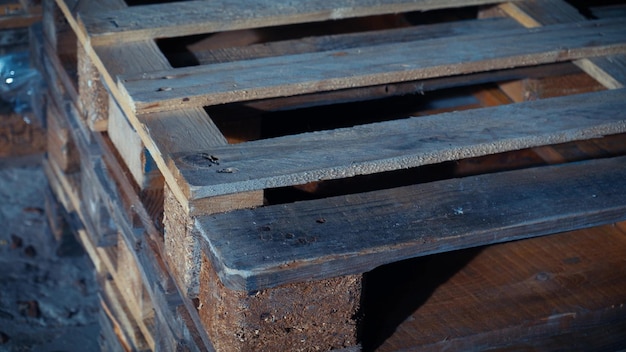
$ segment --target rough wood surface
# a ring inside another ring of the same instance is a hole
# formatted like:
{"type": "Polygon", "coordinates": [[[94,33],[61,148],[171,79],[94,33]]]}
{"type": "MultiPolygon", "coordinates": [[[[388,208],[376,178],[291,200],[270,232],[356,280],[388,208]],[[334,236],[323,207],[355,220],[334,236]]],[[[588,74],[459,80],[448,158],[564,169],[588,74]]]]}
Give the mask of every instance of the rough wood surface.
{"type": "Polygon", "coordinates": [[[581,163],[489,174],[366,193],[245,210],[198,218],[196,225],[204,238],[205,252],[209,253],[224,284],[233,289],[252,290],[310,278],[322,278],[368,271],[379,265],[422,255],[548,234],[623,220],[626,208],[623,200],[626,195],[626,164],[623,157],[581,163]]]}
{"type": "Polygon", "coordinates": [[[626,86],[626,55],[616,55],[601,58],[597,58],[593,60],[584,60],[576,64],[589,74],[609,89],[618,89],[626,86]]]}
{"type": "Polygon", "coordinates": [[[623,332],[626,325],[626,273],[619,269],[625,266],[626,234],[612,225],[600,227],[504,244],[447,255],[432,256],[421,261],[381,269],[369,276],[370,283],[386,286],[387,291],[373,290],[379,292],[369,310],[372,325],[365,331],[369,339],[365,350],[390,351],[418,351],[471,350],[478,346],[483,350],[529,351],[540,350],[587,350],[604,351],[619,350],[626,342],[623,332]],[[393,280],[403,268],[401,280],[393,280]]]}
{"type": "MultiPolygon", "coordinates": [[[[576,9],[564,1],[537,0],[514,3],[506,3],[499,6],[504,12],[525,26],[531,28],[562,23],[575,22],[585,20],[585,17],[576,9]]],[[[619,62],[624,60],[623,55],[613,59],[618,61],[616,66],[610,64],[606,58],[584,58],[575,61],[575,64],[608,88],[613,89],[621,88],[626,84],[624,76],[623,67],[619,68],[619,62]]],[[[613,16],[607,16],[608,19],[613,16]]]]}
{"type": "Polygon", "coordinates": [[[492,0],[361,0],[340,0],[329,2],[323,0],[305,1],[283,1],[259,0],[242,2],[234,0],[212,1],[199,0],[141,6],[137,6],[115,11],[95,12],[83,16],[83,23],[93,42],[97,45],[113,43],[117,41],[126,41],[167,37],[173,37],[232,30],[338,19],[414,11],[487,4],[497,2],[492,0]]]}
{"type": "Polygon", "coordinates": [[[165,259],[169,266],[175,274],[174,280],[186,297],[194,298],[198,296],[200,283],[199,283],[201,255],[201,250],[197,240],[197,235],[194,230],[192,219],[189,217],[180,204],[174,197],[170,189],[166,185],[164,196],[164,227],[165,235],[164,239],[165,259]]]}
{"type": "Polygon", "coordinates": [[[200,153],[179,155],[178,165],[184,178],[192,187],[192,199],[267,188],[303,184],[313,181],[341,178],[407,168],[422,165],[548,144],[559,143],[624,132],[626,125],[623,114],[626,97],[626,89],[528,102],[505,106],[450,113],[358,126],[351,128],[288,136],[208,149],[200,153]]]}
{"type": "Polygon", "coordinates": [[[536,65],[626,52],[624,36],[626,29],[623,19],[602,20],[473,35],[469,33],[465,36],[364,47],[334,51],[285,56],[227,63],[180,68],[137,75],[124,75],[119,78],[119,83],[128,102],[139,113],[176,109],[185,107],[221,104],[236,101],[243,101],[391,83],[516,67],[536,65]],[[510,42],[518,43],[511,47],[510,42]]]}
{"type": "Polygon", "coordinates": [[[79,99],[80,109],[90,128],[95,131],[106,131],[108,126],[109,104],[109,95],[100,77],[100,74],[92,63],[83,46],[77,42],[78,47],[77,54],[78,87],[79,99]]]}
{"type": "Polygon", "coordinates": [[[223,285],[207,259],[203,258],[203,266],[200,281],[200,301],[199,314],[208,333],[218,351],[312,351],[338,349],[357,345],[357,323],[362,283],[360,275],[349,275],[325,280],[309,281],[285,285],[266,290],[247,292],[233,291],[223,285]]]}
{"type": "Polygon", "coordinates": [[[522,26],[510,18],[501,17],[484,20],[469,20],[440,23],[403,28],[379,30],[368,30],[361,32],[320,36],[313,36],[297,39],[268,42],[243,46],[229,46],[203,51],[193,51],[194,57],[203,65],[262,58],[283,55],[290,55],[325,51],[342,50],[366,46],[406,42],[455,36],[471,33],[476,34],[518,29],[522,26]]]}

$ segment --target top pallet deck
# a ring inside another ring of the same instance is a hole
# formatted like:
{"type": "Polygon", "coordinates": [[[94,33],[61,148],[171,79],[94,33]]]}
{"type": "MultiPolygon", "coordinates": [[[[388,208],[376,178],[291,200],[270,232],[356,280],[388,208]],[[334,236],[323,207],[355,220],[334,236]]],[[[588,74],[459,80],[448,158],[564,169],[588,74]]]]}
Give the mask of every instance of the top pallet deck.
{"type": "MultiPolygon", "coordinates": [[[[560,12],[561,20],[535,20],[528,29],[509,18],[481,19],[351,34],[327,35],[313,39],[294,40],[264,45],[278,54],[270,57],[259,47],[239,52],[234,61],[215,63],[219,51],[208,53],[209,59],[197,66],[173,68],[153,39],[361,16],[496,3],[491,1],[352,1],[344,3],[262,1],[240,3],[193,1],[128,7],[124,2],[111,0],[95,3],[56,0],[115,100],[109,108],[122,110],[152,156],[176,199],[190,216],[261,205],[262,190],[387,172],[443,162],[626,132],[626,92],[622,89],[474,110],[366,124],[360,126],[275,137],[230,145],[202,107],[236,102],[265,103],[258,100],[298,96],[309,101],[324,101],[359,88],[384,96],[434,88],[524,77],[520,70],[574,60],[580,67],[590,67],[586,60],[599,57],[599,62],[622,62],[626,49],[626,21],[622,18],[586,20],[576,13],[560,12]]],[[[390,238],[369,248],[357,248],[358,236],[344,243],[316,241],[315,245],[335,253],[328,257],[297,249],[269,263],[267,252],[244,264],[240,260],[244,245],[227,255],[230,237],[248,243],[247,235],[258,233],[260,224],[271,213],[290,212],[286,222],[311,232],[298,218],[300,204],[256,208],[239,235],[223,224],[248,216],[238,212],[199,219],[195,226],[199,232],[206,234],[206,245],[223,280],[237,289],[250,290],[278,285],[310,275],[309,264],[319,268],[342,259],[346,269],[332,271],[332,276],[354,272],[349,257],[366,253],[386,253],[366,267],[429,252],[413,246],[420,238],[411,225],[395,227],[394,232],[410,234],[406,239],[390,238]]],[[[550,10],[552,2],[511,2],[500,5],[502,10],[516,14],[522,23],[534,14],[523,11],[532,4],[550,10]]],[[[623,204],[616,200],[611,209],[597,209],[603,222],[620,220],[623,204]]],[[[355,201],[360,209],[367,209],[386,197],[384,191],[355,201]]],[[[376,220],[365,227],[373,233],[386,233],[387,222],[376,220]]],[[[555,216],[582,218],[589,212],[564,209],[555,216]]],[[[623,77],[600,70],[615,88],[623,85],[623,77]]],[[[466,242],[464,246],[501,241],[515,237],[505,233],[491,241],[466,242]]],[[[331,211],[344,208],[330,201],[322,205],[331,211]]],[[[356,200],[344,195],[339,202],[350,203],[356,200]]],[[[498,222],[484,231],[506,225],[498,222]]],[[[343,223],[359,218],[353,213],[343,223]]],[[[291,102],[274,100],[279,107],[291,102]]],[[[518,226],[534,219],[519,219],[518,226]]],[[[442,244],[437,251],[453,248],[442,244]]],[[[286,227],[279,231],[294,234],[286,227]]],[[[411,190],[416,197],[423,191],[411,190]]]]}
{"type": "MultiPolygon", "coordinates": [[[[590,20],[562,1],[468,2],[363,2],[337,3],[251,2],[237,3],[192,1],[134,6],[115,0],[96,2],[56,0],[78,39],[78,93],[70,97],[83,114],[79,139],[111,140],[143,195],[155,190],[164,214],[165,237],[154,228],[152,238],[183,294],[187,306],[196,305],[190,312],[204,340],[212,342],[218,350],[262,350],[263,346],[342,347],[357,344],[358,310],[368,273],[382,265],[435,253],[538,236],[625,220],[626,208],[624,52],[626,40],[623,15],[606,14],[590,20]],[[582,158],[559,154],[559,143],[583,140],[597,150],[582,158]],[[415,23],[421,12],[436,6],[447,9],[438,14],[457,14],[451,8],[460,6],[465,17],[415,23]],[[192,65],[187,54],[167,51],[167,45],[193,50],[192,65]],[[534,91],[526,84],[550,85],[555,92],[534,91]],[[408,100],[434,106],[403,109],[408,100]],[[86,125],[109,134],[92,137],[86,125]],[[144,146],[158,167],[150,170],[144,146]],[[470,166],[494,159],[491,168],[470,166]],[[254,43],[269,32],[274,41],[254,43]],[[338,16],[357,17],[347,22],[335,20],[338,16]],[[337,108],[336,120],[325,115],[337,108]],[[350,30],[330,28],[348,23],[350,30]],[[443,91],[444,100],[429,99],[443,91]],[[562,84],[573,76],[576,84],[562,84]]],[[[123,181],[127,176],[113,154],[105,164],[123,181]]],[[[126,191],[133,195],[132,186],[125,179],[126,191]]],[[[153,198],[132,197],[149,204],[153,198]]],[[[107,143],[105,155],[116,153],[107,143]]],[[[108,199],[109,187],[100,192],[108,199]]]]}

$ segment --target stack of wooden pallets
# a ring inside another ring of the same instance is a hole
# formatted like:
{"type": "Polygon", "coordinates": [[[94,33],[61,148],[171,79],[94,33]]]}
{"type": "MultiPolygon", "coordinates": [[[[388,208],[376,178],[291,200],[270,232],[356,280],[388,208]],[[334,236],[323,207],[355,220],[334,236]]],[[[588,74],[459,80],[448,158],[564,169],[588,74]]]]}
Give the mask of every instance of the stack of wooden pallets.
{"type": "Polygon", "coordinates": [[[564,1],[400,1],[190,1],[137,4],[120,0],[98,1],[61,0],[44,2],[43,34],[35,49],[49,85],[47,112],[49,157],[45,166],[56,194],[82,225],[76,228],[101,277],[102,295],[111,321],[106,347],[133,350],[216,350],[220,351],[364,349],[368,350],[550,347],[563,344],[611,348],[624,345],[626,274],[619,269],[626,259],[626,215],[626,74],[626,24],[623,6],[584,8],[586,16],[564,1]]]}

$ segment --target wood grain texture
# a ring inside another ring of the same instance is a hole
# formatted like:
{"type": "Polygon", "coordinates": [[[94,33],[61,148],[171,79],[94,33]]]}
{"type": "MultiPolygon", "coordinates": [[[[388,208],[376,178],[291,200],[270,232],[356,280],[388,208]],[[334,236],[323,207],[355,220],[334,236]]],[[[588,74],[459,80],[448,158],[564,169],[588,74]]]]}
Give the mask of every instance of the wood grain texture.
{"type": "Polygon", "coordinates": [[[618,89],[626,86],[626,55],[614,55],[616,56],[611,56],[599,58],[595,58],[594,60],[583,60],[577,63],[578,66],[605,86],[610,89],[618,89]]]}
{"type": "Polygon", "coordinates": [[[322,280],[298,282],[269,289],[252,292],[233,291],[223,284],[208,260],[203,256],[200,283],[200,304],[199,313],[203,323],[217,350],[227,352],[248,351],[327,351],[357,345],[358,311],[360,306],[362,282],[361,275],[350,275],[322,280]]]}
{"type": "Polygon", "coordinates": [[[119,87],[137,113],[168,110],[194,106],[201,106],[342,89],[471,73],[516,67],[537,65],[626,52],[625,35],[626,23],[622,18],[498,32],[486,34],[470,34],[456,37],[363,47],[343,50],[294,55],[228,63],[181,68],[119,78],[119,87]]]}
{"type": "Polygon", "coordinates": [[[101,132],[107,131],[108,123],[109,94],[101,80],[100,75],[82,46],[78,42],[77,59],[78,83],[78,92],[79,94],[77,104],[79,104],[84,118],[88,121],[88,125],[92,130],[101,132]]]}
{"type": "Polygon", "coordinates": [[[467,6],[496,3],[492,0],[341,0],[330,2],[322,0],[306,1],[285,1],[257,0],[244,2],[233,0],[214,1],[198,0],[172,3],[138,6],[116,11],[94,12],[84,16],[83,21],[93,43],[99,45],[127,41],[165,37],[174,37],[205,33],[291,24],[366,16],[467,6]]]}
{"type": "Polygon", "coordinates": [[[398,43],[463,35],[470,33],[476,34],[497,32],[521,28],[520,24],[509,18],[501,17],[482,20],[467,20],[432,24],[401,28],[378,30],[368,30],[361,32],[320,36],[313,36],[297,39],[267,42],[243,46],[231,47],[224,47],[211,50],[199,51],[193,51],[194,56],[201,65],[205,65],[235,61],[248,60],[283,55],[290,55],[325,51],[342,50],[366,46],[379,45],[391,43],[398,43]]]}
{"type": "MultiPolygon", "coordinates": [[[[525,26],[531,28],[562,23],[583,21],[586,18],[576,9],[564,1],[536,0],[513,3],[506,3],[499,6],[499,8],[525,26]]],[[[616,89],[624,87],[625,83],[624,65],[619,63],[625,60],[623,55],[613,57],[608,62],[606,58],[584,58],[573,62],[588,74],[596,79],[609,89],[616,89]]],[[[605,13],[606,18],[616,18],[605,13]]]]}
{"type": "Polygon", "coordinates": [[[288,136],[208,149],[201,153],[178,155],[177,165],[192,191],[193,199],[260,189],[303,184],[313,181],[342,178],[387,171],[549,144],[585,139],[624,132],[626,128],[623,112],[626,99],[626,90],[615,90],[482,109],[456,112],[364,125],[348,128],[288,136]]]}
{"type": "Polygon", "coordinates": [[[412,351],[473,350],[480,345],[480,350],[515,351],[576,350],[612,351],[621,349],[626,341],[623,333],[626,322],[626,273],[619,269],[625,266],[626,235],[612,225],[498,245],[452,254],[432,256],[421,261],[382,268],[368,277],[370,283],[385,286],[388,290],[370,298],[375,300],[365,314],[372,318],[364,350],[389,351],[412,351]],[[380,338],[392,331],[391,335],[379,345],[380,338]]]}
{"type": "MultiPolygon", "coordinates": [[[[167,69],[171,68],[167,60],[160,51],[154,41],[146,40],[104,47],[98,47],[94,48],[85,30],[80,17],[90,13],[100,13],[110,10],[123,9],[127,7],[123,0],[92,1],[88,2],[73,0],[57,0],[56,3],[79,40],[84,47],[93,64],[99,71],[111,94],[117,101],[129,122],[133,127],[150,153],[166,181],[173,190],[178,200],[185,208],[189,207],[185,185],[178,180],[177,171],[169,168],[173,165],[169,151],[174,144],[178,149],[189,148],[195,150],[212,146],[200,143],[210,140],[225,144],[226,140],[217,129],[202,109],[188,109],[155,116],[149,115],[144,116],[148,121],[139,120],[127,105],[121,104],[120,93],[116,88],[116,75],[128,73],[133,74],[142,72],[167,69]],[[168,133],[152,135],[150,129],[145,127],[151,122],[155,122],[159,125],[176,126],[178,131],[183,131],[183,135],[175,135],[173,130],[168,133]],[[176,139],[180,144],[171,143],[176,139]]],[[[136,155],[143,155],[145,150],[129,150],[136,155]]]]}
{"type": "Polygon", "coordinates": [[[306,279],[318,279],[368,271],[380,265],[422,255],[549,234],[624,220],[626,212],[626,160],[622,157],[570,164],[475,176],[380,191],[239,211],[197,218],[196,226],[204,238],[203,245],[221,279],[228,288],[239,290],[254,290],[306,279]]]}

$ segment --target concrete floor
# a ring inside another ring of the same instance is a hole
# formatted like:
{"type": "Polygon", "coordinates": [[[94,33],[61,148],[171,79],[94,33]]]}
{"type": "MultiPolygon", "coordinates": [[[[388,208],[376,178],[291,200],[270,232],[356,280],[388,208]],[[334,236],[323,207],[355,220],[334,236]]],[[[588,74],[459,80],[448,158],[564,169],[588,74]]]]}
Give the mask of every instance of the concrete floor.
{"type": "Polygon", "coordinates": [[[59,242],[52,233],[45,210],[45,194],[48,184],[39,160],[35,157],[28,160],[9,161],[0,160],[0,351],[99,351],[100,327],[98,321],[100,308],[94,271],[89,259],[69,232],[59,242]]]}

